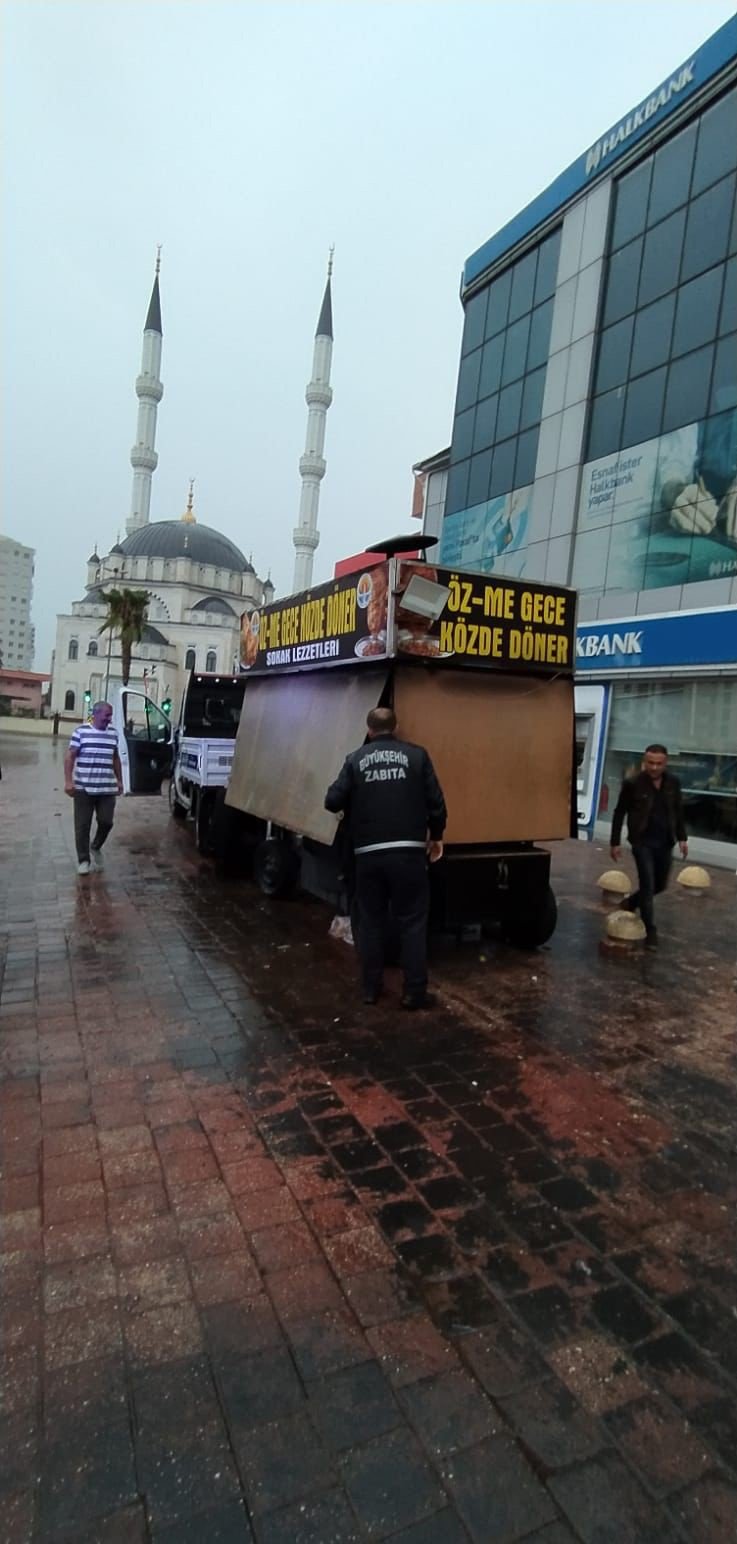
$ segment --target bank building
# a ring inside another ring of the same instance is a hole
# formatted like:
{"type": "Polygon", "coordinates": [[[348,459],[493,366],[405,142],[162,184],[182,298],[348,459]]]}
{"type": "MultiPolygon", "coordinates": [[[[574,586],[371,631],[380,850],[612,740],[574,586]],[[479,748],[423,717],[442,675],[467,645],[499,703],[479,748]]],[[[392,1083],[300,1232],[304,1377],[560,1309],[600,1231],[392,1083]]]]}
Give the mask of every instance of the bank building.
{"type": "Polygon", "coordinates": [[[461,284],[463,328],[450,447],[417,464],[425,532],[438,538],[441,564],[574,587],[578,591],[577,684],[578,817],[580,834],[606,842],[622,776],[637,768],[647,743],[664,742],[683,788],[692,852],[734,868],[737,856],[737,18],[731,19],[634,106],[531,202],[464,261],[461,284]]]}

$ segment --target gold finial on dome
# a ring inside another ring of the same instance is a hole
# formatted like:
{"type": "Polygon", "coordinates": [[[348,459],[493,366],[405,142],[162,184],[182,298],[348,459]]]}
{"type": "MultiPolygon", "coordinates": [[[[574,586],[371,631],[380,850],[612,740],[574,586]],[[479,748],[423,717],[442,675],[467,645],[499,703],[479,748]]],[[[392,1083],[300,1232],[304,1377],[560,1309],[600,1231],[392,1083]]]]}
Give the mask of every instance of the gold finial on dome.
{"type": "Polygon", "coordinates": [[[195,479],[190,477],[189,492],[186,509],[181,518],[184,523],[191,524],[196,523],[196,518],[193,507],[193,491],[195,479]]]}

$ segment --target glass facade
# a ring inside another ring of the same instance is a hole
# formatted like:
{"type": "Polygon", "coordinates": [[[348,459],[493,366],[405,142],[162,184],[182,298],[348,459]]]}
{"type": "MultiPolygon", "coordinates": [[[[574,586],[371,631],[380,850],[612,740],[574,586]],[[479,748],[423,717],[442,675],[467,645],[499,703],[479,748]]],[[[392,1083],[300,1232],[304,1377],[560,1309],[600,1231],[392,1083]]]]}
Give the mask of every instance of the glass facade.
{"type": "Polygon", "coordinates": [[[466,307],[445,511],[449,514],[486,504],[515,490],[529,487],[534,479],[560,244],[559,230],[512,265],[468,301],[466,307]]]}
{"type": "Polygon", "coordinates": [[[571,583],[586,596],[626,595],[631,608],[638,593],[658,589],[679,587],[737,576],[737,88],[733,87],[609,183],[601,184],[562,214],[560,226],[530,251],[508,264],[466,302],[441,549],[445,563],[571,583]],[[587,243],[591,205],[599,199],[601,244],[587,243]]]}
{"type": "Polygon", "coordinates": [[[615,182],[608,263],[601,304],[600,329],[589,414],[572,581],[583,592],[648,590],[737,574],[737,89],[731,91],[615,182]]]}
{"type": "MultiPolygon", "coordinates": [[[[660,90],[626,118],[468,260],[464,272],[483,287],[467,295],[454,422],[438,557],[444,565],[575,586],[579,594],[579,624],[612,624],[612,658],[603,659],[601,678],[613,684],[600,819],[610,819],[622,777],[639,767],[645,744],[663,741],[684,789],[688,830],[697,840],[737,843],[737,645],[704,660],[717,676],[687,675],[687,657],[653,662],[654,677],[634,647],[631,660],[616,637],[636,638],[639,619],[713,610],[728,622],[737,603],[737,49],[732,35],[728,53],[699,78],[692,103],[660,90]],[[546,235],[519,255],[523,242],[534,243],[537,217],[546,235]]],[[[440,509],[426,510],[427,529],[438,530],[440,509]]],[[[685,72],[691,80],[702,57],[697,53],[685,72]]],[[[596,681],[592,667],[578,679],[596,681]]]]}
{"type": "Polygon", "coordinates": [[[669,749],[669,767],[681,780],[688,832],[692,837],[737,843],[737,689],[732,678],[718,678],[689,681],[643,681],[615,683],[604,771],[601,818],[610,821],[622,779],[640,770],[643,748],[650,742],[664,743],[669,749]]]}

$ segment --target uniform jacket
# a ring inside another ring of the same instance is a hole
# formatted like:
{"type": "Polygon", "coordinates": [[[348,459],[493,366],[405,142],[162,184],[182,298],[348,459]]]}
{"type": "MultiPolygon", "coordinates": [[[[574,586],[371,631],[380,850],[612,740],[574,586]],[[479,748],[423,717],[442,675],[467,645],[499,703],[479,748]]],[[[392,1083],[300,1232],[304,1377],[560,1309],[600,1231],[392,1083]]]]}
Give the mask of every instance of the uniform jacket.
{"type": "Polygon", "coordinates": [[[372,739],[347,757],[338,777],[328,790],[324,806],[333,813],[345,812],[354,850],[409,845],[424,846],[428,835],[434,840],[442,839],[447,817],[444,797],[430,758],[425,749],[387,735],[372,739]]]}
{"type": "MultiPolygon", "coordinates": [[[[626,815],[630,845],[635,846],[642,841],[648,824],[653,801],[654,789],[652,781],[645,772],[640,772],[636,777],[624,780],[613,816],[611,835],[611,845],[615,847],[620,845],[623,821],[626,815]]],[[[678,778],[666,771],[663,775],[662,785],[668,817],[670,846],[676,841],[686,841],[687,837],[682,806],[681,786],[678,778]]]]}

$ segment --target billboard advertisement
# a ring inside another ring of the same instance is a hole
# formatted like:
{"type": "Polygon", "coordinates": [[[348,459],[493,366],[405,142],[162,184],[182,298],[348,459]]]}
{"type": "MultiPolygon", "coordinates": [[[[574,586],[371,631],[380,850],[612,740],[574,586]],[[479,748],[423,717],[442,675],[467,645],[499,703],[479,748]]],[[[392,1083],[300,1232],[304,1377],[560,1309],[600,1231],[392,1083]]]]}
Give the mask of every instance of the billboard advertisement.
{"type": "Polygon", "coordinates": [[[265,671],[383,657],[386,652],[389,566],[386,562],[359,575],[350,574],[247,614],[242,617],[240,660],[242,669],[265,671]]]}
{"type": "Polygon", "coordinates": [[[446,566],[468,568],[484,572],[493,572],[500,559],[523,549],[526,545],[532,487],[526,487],[488,500],[471,508],[448,515],[443,521],[439,557],[446,566]]]}
{"type": "Polygon", "coordinates": [[[573,583],[581,589],[642,590],[737,575],[737,411],[728,411],[586,464],[582,471],[573,583]],[[579,541],[581,537],[602,527],[598,540],[579,541]]]}

